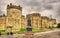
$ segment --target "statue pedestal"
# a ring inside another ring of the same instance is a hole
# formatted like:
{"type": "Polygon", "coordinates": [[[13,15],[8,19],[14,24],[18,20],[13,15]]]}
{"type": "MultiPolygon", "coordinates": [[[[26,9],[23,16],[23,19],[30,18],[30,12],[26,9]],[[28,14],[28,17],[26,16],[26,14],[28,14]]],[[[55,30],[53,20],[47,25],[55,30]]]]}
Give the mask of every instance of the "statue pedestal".
{"type": "Polygon", "coordinates": [[[27,36],[30,36],[34,34],[32,32],[28,32],[24,34],[27,36]]]}
{"type": "Polygon", "coordinates": [[[25,33],[25,34],[24,38],[33,38],[33,33],[32,32],[29,32],[25,33]]]}
{"type": "Polygon", "coordinates": [[[27,27],[26,30],[27,28],[27,32],[26,32],[24,37],[27,38],[33,38],[34,33],[33,35],[32,31],[32,27],[27,27]]]}

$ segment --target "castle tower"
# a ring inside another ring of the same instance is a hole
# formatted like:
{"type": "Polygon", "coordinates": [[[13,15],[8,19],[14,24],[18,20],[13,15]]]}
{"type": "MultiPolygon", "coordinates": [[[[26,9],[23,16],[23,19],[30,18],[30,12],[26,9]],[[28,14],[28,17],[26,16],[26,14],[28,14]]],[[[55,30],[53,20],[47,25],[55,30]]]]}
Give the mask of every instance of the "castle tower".
{"type": "MultiPolygon", "coordinates": [[[[21,29],[21,23],[22,11],[22,7],[14,5],[11,3],[9,4],[11,5],[7,5],[7,20],[6,18],[7,22],[6,20],[7,24],[6,27],[12,26],[12,31],[17,31],[21,29]]],[[[8,30],[8,29],[7,28],[7,30],[8,30]]]]}
{"type": "Polygon", "coordinates": [[[49,27],[49,18],[46,16],[41,16],[41,21],[42,19],[41,25],[42,23],[42,28],[45,29],[49,27]]]}
{"type": "Polygon", "coordinates": [[[40,30],[41,28],[41,15],[38,13],[34,13],[30,14],[26,15],[26,17],[27,21],[30,16],[31,22],[32,29],[35,29],[40,30]]]}

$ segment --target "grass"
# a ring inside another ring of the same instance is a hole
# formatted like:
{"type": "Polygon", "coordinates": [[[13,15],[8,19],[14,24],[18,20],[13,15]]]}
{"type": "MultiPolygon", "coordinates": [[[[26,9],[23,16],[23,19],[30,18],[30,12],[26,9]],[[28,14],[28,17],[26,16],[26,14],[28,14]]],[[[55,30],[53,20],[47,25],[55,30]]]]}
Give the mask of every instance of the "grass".
{"type": "MultiPolygon", "coordinates": [[[[39,32],[45,32],[45,30],[44,30],[32,29],[33,34],[34,33],[39,32]]],[[[21,29],[20,31],[21,33],[25,33],[26,31],[26,29],[21,29]]]]}
{"type": "Polygon", "coordinates": [[[5,32],[5,30],[0,30],[0,32],[5,32]]]}
{"type": "Polygon", "coordinates": [[[41,31],[37,29],[32,29],[33,34],[34,33],[39,32],[41,31]]]}
{"type": "MultiPolygon", "coordinates": [[[[34,33],[39,32],[45,32],[45,30],[44,30],[32,29],[33,34],[34,33]]],[[[21,29],[20,31],[21,33],[25,33],[26,31],[26,29],[21,29]]]]}
{"type": "Polygon", "coordinates": [[[26,31],[26,29],[21,29],[20,31],[21,33],[25,33],[26,31]]]}
{"type": "Polygon", "coordinates": [[[2,35],[6,35],[8,33],[6,32],[1,32],[2,35]]]}
{"type": "MultiPolygon", "coordinates": [[[[13,34],[17,34],[26,33],[27,32],[26,29],[20,29],[22,30],[13,32],[13,34]]],[[[32,29],[33,34],[34,33],[41,32],[45,32],[47,30],[38,29],[40,30],[36,29],[32,29]]],[[[3,35],[5,35],[9,32],[5,32],[5,30],[0,30],[0,33],[3,35]]]]}
{"type": "Polygon", "coordinates": [[[41,30],[40,28],[40,30],[36,29],[32,29],[33,34],[34,33],[41,32],[45,32],[45,30],[41,30]]]}
{"type": "Polygon", "coordinates": [[[14,32],[12,33],[14,34],[20,34],[20,31],[16,31],[14,32]]]}
{"type": "Polygon", "coordinates": [[[0,34],[3,35],[7,34],[8,33],[4,31],[6,30],[0,30],[0,34]]]}

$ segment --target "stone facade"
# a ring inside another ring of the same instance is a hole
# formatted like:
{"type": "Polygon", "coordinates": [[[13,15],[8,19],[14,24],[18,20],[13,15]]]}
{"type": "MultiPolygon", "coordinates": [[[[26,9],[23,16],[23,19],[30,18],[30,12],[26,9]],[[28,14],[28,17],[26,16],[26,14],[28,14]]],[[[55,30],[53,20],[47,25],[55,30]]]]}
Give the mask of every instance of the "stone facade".
{"type": "Polygon", "coordinates": [[[44,29],[49,27],[49,18],[46,16],[41,16],[41,18],[42,28],[44,29]]]}
{"type": "Polygon", "coordinates": [[[6,22],[5,16],[0,16],[0,30],[5,30],[6,22]]]}
{"type": "Polygon", "coordinates": [[[49,26],[51,27],[55,25],[56,25],[56,19],[52,19],[54,18],[50,19],[49,20],[49,26]]]}
{"type": "Polygon", "coordinates": [[[56,25],[56,19],[50,19],[46,16],[42,16],[38,13],[34,13],[26,15],[26,19],[30,18],[31,20],[31,24],[33,29],[48,29],[50,25],[51,27],[53,27],[51,26],[56,25]]]}
{"type": "MultiPolygon", "coordinates": [[[[21,29],[21,21],[22,17],[21,19],[22,15],[22,7],[13,5],[10,3],[11,4],[7,6],[7,18],[6,16],[7,21],[6,24],[7,22],[6,27],[12,26],[12,31],[17,31],[21,29]]],[[[9,30],[9,29],[8,28],[8,30],[9,30]]]]}
{"type": "Polygon", "coordinates": [[[25,17],[26,16],[22,15],[21,25],[21,29],[26,29],[27,22],[25,17]]]}
{"type": "Polygon", "coordinates": [[[32,28],[35,29],[40,29],[41,25],[41,17],[39,13],[35,13],[31,14],[28,14],[26,18],[29,18],[30,16],[32,28]]]}
{"type": "Polygon", "coordinates": [[[19,31],[21,29],[26,29],[27,25],[27,21],[29,17],[31,20],[31,25],[33,29],[38,29],[38,30],[42,28],[44,29],[49,27],[50,25],[52,27],[55,23],[56,25],[56,19],[49,19],[48,17],[44,16],[42,16],[38,13],[27,14],[25,19],[25,16],[22,15],[22,7],[14,5],[13,6],[11,2],[10,5],[7,5],[7,16],[3,15],[4,16],[0,16],[0,30],[4,30],[9,31],[9,27],[13,28],[12,29],[12,32],[17,31],[19,31]]]}

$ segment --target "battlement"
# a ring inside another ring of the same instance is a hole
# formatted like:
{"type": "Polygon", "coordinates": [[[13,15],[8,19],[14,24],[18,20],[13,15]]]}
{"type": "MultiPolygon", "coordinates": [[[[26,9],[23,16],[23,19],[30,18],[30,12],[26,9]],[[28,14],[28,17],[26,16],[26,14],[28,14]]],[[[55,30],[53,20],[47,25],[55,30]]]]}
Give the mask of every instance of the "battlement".
{"type": "Polygon", "coordinates": [[[42,19],[46,19],[48,20],[50,19],[46,16],[41,16],[42,19]]]}
{"type": "Polygon", "coordinates": [[[13,8],[18,9],[22,11],[22,6],[21,8],[19,4],[19,6],[13,5],[11,2],[10,5],[7,5],[7,9],[9,9],[13,8]]]}
{"type": "Polygon", "coordinates": [[[41,15],[38,13],[34,13],[26,15],[26,17],[38,16],[40,17],[41,15]]]}
{"type": "Polygon", "coordinates": [[[57,21],[55,20],[57,19],[52,19],[54,18],[50,19],[51,20],[57,21]]]}
{"type": "Polygon", "coordinates": [[[40,14],[38,13],[32,13],[33,16],[40,16],[40,14]]]}
{"type": "Polygon", "coordinates": [[[31,16],[31,14],[27,14],[26,17],[26,18],[30,18],[31,16]]]}
{"type": "Polygon", "coordinates": [[[22,17],[23,18],[25,19],[25,16],[23,14],[22,17]]]}

